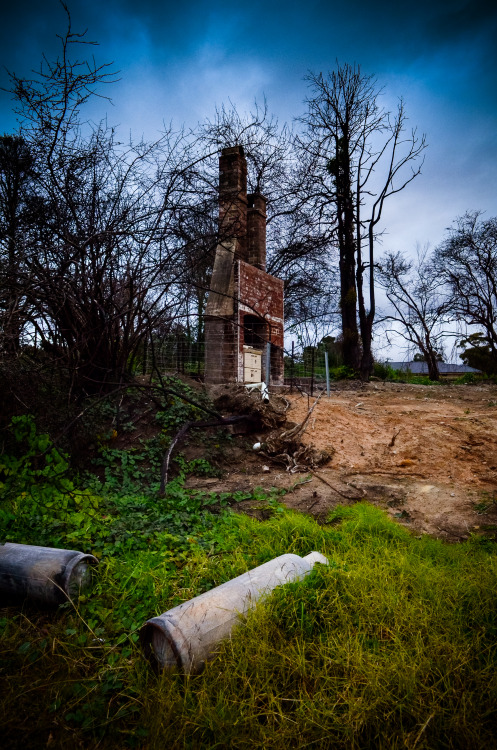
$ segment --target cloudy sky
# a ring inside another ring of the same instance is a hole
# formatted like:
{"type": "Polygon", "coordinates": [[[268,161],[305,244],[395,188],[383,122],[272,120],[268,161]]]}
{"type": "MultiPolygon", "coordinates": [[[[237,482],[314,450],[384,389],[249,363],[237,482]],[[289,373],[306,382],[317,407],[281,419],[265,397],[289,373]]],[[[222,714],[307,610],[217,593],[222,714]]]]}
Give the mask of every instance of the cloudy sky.
{"type": "MultiPolygon", "coordinates": [[[[225,0],[104,0],[73,0],[69,3],[75,31],[88,28],[88,38],[100,42],[95,51],[98,62],[114,61],[122,79],[112,87],[113,107],[102,101],[99,116],[108,112],[108,121],[137,136],[155,137],[163,121],[191,125],[213,114],[215,106],[232,100],[241,112],[265,96],[270,110],[282,121],[290,121],[304,111],[306,71],[327,72],[338,62],[359,63],[364,73],[375,74],[385,89],[385,105],[394,107],[399,96],[404,96],[410,125],[427,134],[428,147],[423,173],[406,191],[393,199],[385,215],[384,249],[413,249],[417,243],[436,245],[454,218],[467,210],[480,209],[489,217],[497,214],[497,4],[490,0],[419,0],[415,3],[362,0],[346,3],[341,0],[250,0],[243,4],[225,0]]],[[[65,31],[65,14],[57,0],[18,0],[2,10],[0,45],[3,67],[23,76],[38,66],[43,52],[50,58],[56,52],[56,34],[65,31]]],[[[11,132],[16,128],[8,93],[0,93],[0,132],[11,132]]],[[[6,86],[6,73],[0,72],[0,85],[6,86]]]]}

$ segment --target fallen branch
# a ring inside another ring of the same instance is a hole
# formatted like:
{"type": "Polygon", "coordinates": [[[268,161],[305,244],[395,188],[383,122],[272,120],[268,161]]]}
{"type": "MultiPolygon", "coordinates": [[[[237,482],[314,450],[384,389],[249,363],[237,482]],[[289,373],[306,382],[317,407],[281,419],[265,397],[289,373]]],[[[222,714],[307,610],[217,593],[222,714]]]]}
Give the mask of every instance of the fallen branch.
{"type": "Polygon", "coordinates": [[[322,396],[324,392],[321,392],[308,412],[306,416],[302,422],[289,430],[283,432],[278,438],[283,441],[288,441],[303,433],[305,431],[307,423],[314,409],[322,396]]]}
{"type": "MultiPolygon", "coordinates": [[[[389,470],[379,470],[375,469],[373,470],[365,470],[349,471],[344,473],[344,476],[377,475],[381,475],[397,477],[400,479],[406,479],[413,476],[416,477],[420,477],[426,479],[426,474],[424,473],[410,471],[409,473],[401,473],[397,470],[387,471],[389,470]]],[[[410,467],[404,467],[407,469],[410,467]]]]}
{"type": "Polygon", "coordinates": [[[272,461],[283,464],[288,472],[295,473],[300,471],[305,472],[327,460],[331,455],[324,451],[319,452],[311,445],[304,445],[300,439],[318,402],[323,394],[322,391],[315,401],[302,422],[280,433],[268,437],[265,444],[265,450],[261,453],[272,461]]]}
{"type": "Polygon", "coordinates": [[[159,496],[163,497],[165,493],[171,456],[175,447],[185,435],[187,431],[193,428],[204,428],[216,426],[226,426],[248,418],[245,416],[234,416],[230,417],[220,417],[216,420],[202,421],[195,421],[189,422],[183,425],[173,438],[167,452],[164,457],[161,468],[160,484],[159,491],[159,496]]]}
{"type": "Polygon", "coordinates": [[[393,448],[395,444],[396,439],[400,433],[400,432],[402,428],[401,428],[396,432],[398,433],[394,433],[390,442],[388,445],[389,448],[393,448]]]}
{"type": "Polygon", "coordinates": [[[311,471],[311,474],[322,482],[332,490],[344,499],[349,500],[357,501],[363,498],[361,494],[355,497],[351,497],[343,493],[314,471],[311,471]]]}

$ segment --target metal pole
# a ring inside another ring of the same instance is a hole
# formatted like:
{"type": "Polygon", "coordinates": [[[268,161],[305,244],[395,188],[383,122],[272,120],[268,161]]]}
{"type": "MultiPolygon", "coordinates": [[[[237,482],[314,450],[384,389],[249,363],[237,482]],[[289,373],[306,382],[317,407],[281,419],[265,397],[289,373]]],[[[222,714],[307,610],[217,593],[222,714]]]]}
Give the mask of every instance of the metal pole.
{"type": "Polygon", "coordinates": [[[311,387],[310,389],[311,393],[311,397],[313,397],[314,383],[314,346],[312,346],[311,349],[311,387]]]}
{"type": "Polygon", "coordinates": [[[294,377],[294,365],[295,361],[294,356],[294,341],[292,341],[291,365],[291,370],[290,389],[290,393],[293,393],[294,377]]]}
{"type": "Polygon", "coordinates": [[[268,389],[269,389],[270,381],[270,347],[271,345],[269,340],[266,345],[265,369],[265,382],[268,389]]]}
{"type": "Polygon", "coordinates": [[[329,368],[328,351],[324,351],[325,361],[325,368],[326,382],[327,396],[329,399],[330,395],[330,385],[329,368]]]}

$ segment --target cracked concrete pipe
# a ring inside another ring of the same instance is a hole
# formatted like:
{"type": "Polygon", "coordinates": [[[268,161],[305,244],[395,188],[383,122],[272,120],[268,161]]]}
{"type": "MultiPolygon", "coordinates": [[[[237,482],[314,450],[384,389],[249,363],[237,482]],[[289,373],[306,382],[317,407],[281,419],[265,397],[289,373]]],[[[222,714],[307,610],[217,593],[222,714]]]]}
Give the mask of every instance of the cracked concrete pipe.
{"type": "Polygon", "coordinates": [[[222,640],[230,635],[232,628],[239,623],[240,617],[253,607],[261,597],[280,585],[304,578],[312,569],[316,562],[327,564],[327,558],[318,552],[312,552],[304,557],[289,553],[280,556],[184,603],[146,622],[140,632],[140,640],[146,656],[153,665],[161,669],[178,670],[188,673],[196,673],[201,669],[205,661],[214,655],[215,649],[222,640]]]}
{"type": "Polygon", "coordinates": [[[65,602],[68,598],[76,599],[79,594],[90,587],[92,576],[92,567],[99,563],[93,555],[71,550],[12,543],[0,544],[0,592],[10,598],[31,600],[48,605],[55,605],[65,602]]]}

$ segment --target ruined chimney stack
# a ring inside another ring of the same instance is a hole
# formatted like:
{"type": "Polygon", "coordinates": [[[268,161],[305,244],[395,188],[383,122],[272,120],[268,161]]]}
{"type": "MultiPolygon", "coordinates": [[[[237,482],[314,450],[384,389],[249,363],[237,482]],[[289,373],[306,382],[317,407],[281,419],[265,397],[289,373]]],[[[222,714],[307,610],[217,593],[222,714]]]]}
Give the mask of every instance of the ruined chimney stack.
{"type": "Polygon", "coordinates": [[[242,145],[223,149],[219,161],[219,240],[216,251],[205,313],[205,382],[213,384],[229,382],[252,383],[269,382],[273,385],[283,385],[284,379],[284,286],[283,281],[266,273],[266,198],[259,192],[247,196],[247,165],[242,145]]]}
{"type": "Polygon", "coordinates": [[[266,270],[266,198],[260,193],[247,195],[248,206],[247,207],[247,248],[248,262],[264,271],[266,270]]]}
{"type": "Polygon", "coordinates": [[[237,256],[241,259],[247,261],[247,165],[242,145],[223,149],[219,161],[219,228],[221,240],[237,238],[237,256]]]}

